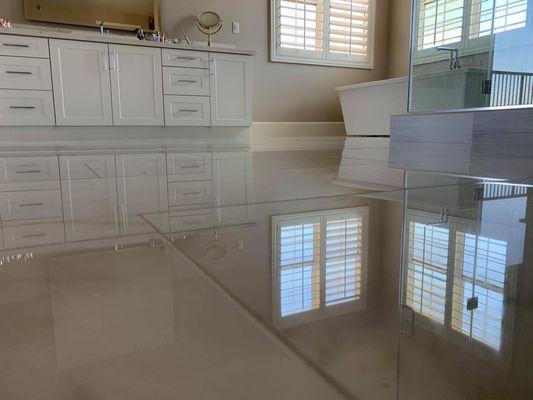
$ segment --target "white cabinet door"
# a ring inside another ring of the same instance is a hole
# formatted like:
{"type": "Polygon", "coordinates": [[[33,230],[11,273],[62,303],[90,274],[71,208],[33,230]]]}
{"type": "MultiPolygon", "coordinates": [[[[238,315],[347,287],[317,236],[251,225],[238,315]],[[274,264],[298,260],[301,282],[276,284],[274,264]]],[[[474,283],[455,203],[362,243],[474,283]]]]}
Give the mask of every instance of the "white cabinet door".
{"type": "Polygon", "coordinates": [[[57,126],[99,126],[112,125],[111,92],[108,53],[108,44],[50,39],[50,51],[52,70],[52,76],[57,126]]]}
{"type": "MultiPolygon", "coordinates": [[[[149,214],[153,220],[158,221],[167,218],[168,204],[168,199],[166,169],[166,160],[164,154],[152,153],[154,154],[121,154],[116,156],[116,167],[117,171],[120,227],[122,234],[134,234],[154,231],[141,216],[149,214]]],[[[157,223],[158,228],[162,225],[157,223]]]]}
{"type": "Polygon", "coordinates": [[[114,125],[131,126],[164,126],[162,78],[161,50],[157,48],[121,45],[109,45],[112,92],[113,116],[114,125]]]}
{"type": "Polygon", "coordinates": [[[210,82],[211,104],[211,121],[213,126],[247,126],[251,125],[252,115],[252,83],[251,70],[252,66],[250,57],[246,56],[227,54],[220,54],[210,53],[210,61],[211,75],[210,82]]]}

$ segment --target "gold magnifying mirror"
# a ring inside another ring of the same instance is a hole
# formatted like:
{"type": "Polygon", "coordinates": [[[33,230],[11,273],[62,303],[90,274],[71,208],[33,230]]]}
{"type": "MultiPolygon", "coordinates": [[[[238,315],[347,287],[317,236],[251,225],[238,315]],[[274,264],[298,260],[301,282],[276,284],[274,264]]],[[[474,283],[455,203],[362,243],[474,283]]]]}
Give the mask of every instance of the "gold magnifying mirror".
{"type": "Polygon", "coordinates": [[[211,11],[205,11],[198,15],[198,16],[195,20],[196,25],[201,32],[208,35],[207,45],[212,48],[212,36],[220,31],[222,27],[222,20],[219,15],[215,12],[211,11]]]}

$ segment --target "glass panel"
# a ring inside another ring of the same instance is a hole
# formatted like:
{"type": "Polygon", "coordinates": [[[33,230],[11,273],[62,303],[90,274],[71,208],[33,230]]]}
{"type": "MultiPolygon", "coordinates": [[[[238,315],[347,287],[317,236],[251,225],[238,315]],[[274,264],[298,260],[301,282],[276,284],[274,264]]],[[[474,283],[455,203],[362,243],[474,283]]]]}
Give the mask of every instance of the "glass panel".
{"type": "Polygon", "coordinates": [[[409,111],[440,111],[492,107],[505,107],[533,105],[533,33],[531,11],[533,5],[531,0],[416,0],[415,6],[412,42],[412,55],[409,111]]]}

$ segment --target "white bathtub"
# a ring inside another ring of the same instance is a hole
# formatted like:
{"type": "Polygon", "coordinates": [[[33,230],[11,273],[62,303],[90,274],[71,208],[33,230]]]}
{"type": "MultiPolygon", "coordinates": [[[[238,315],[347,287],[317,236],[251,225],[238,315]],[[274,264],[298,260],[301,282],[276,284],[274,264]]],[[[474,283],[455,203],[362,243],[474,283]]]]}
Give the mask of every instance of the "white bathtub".
{"type": "Polygon", "coordinates": [[[408,82],[407,77],[398,78],[340,87],[335,89],[339,94],[343,112],[347,136],[337,179],[335,183],[343,186],[380,191],[403,188],[404,170],[388,168],[390,120],[391,115],[405,114],[407,110],[407,92],[408,82]]]}
{"type": "Polygon", "coordinates": [[[397,78],[370,82],[339,87],[335,89],[339,94],[347,135],[390,135],[390,119],[391,115],[405,114],[407,110],[408,77],[397,78]]]}

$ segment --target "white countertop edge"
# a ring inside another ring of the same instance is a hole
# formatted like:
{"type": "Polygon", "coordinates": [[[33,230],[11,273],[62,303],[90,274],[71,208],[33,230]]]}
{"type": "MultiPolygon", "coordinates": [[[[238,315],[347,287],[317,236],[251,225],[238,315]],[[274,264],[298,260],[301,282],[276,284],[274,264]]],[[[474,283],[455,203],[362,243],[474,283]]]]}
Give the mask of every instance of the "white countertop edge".
{"type": "Polygon", "coordinates": [[[99,35],[96,31],[96,27],[94,33],[89,31],[80,31],[57,28],[56,29],[37,26],[33,26],[30,28],[0,28],[0,34],[59,39],[80,41],[106,43],[119,44],[160,48],[221,53],[247,55],[251,56],[256,54],[256,50],[247,50],[227,47],[188,46],[169,43],[163,43],[146,40],[138,40],[133,36],[129,36],[121,37],[120,35],[108,34],[99,35]]]}
{"type": "Polygon", "coordinates": [[[408,78],[407,76],[403,76],[403,77],[381,80],[359,83],[350,85],[342,86],[335,88],[335,91],[339,92],[344,91],[361,88],[365,88],[367,87],[387,85],[400,83],[407,82],[408,78]]]}

